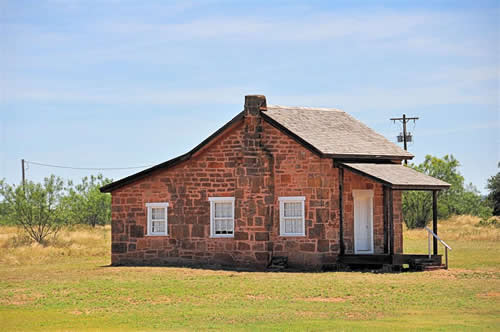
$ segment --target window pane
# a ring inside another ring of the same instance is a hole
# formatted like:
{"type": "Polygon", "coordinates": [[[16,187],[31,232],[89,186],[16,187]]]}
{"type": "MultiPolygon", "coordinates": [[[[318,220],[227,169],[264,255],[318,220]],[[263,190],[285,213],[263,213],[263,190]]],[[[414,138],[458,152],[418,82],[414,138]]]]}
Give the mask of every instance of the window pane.
{"type": "Polygon", "coordinates": [[[287,217],[301,217],[302,215],[302,202],[285,202],[284,205],[284,216],[287,217]]]}
{"type": "Polygon", "coordinates": [[[220,219],[215,219],[214,222],[215,230],[214,228],[215,234],[233,234],[233,219],[222,219],[218,218],[220,219]]]}
{"type": "Polygon", "coordinates": [[[285,229],[285,233],[290,234],[303,234],[304,232],[303,228],[304,222],[302,218],[285,218],[284,221],[285,229]]]}
{"type": "Polygon", "coordinates": [[[215,217],[218,218],[231,218],[233,217],[233,213],[232,204],[231,202],[216,202],[215,205],[215,217]]]}
{"type": "Polygon", "coordinates": [[[294,223],[293,221],[294,227],[294,233],[298,233],[296,234],[302,233],[302,220],[300,219],[294,219],[294,223]]]}
{"type": "Polygon", "coordinates": [[[165,208],[152,208],[152,220],[159,220],[157,219],[164,220],[165,218],[165,208]]]}
{"type": "Polygon", "coordinates": [[[165,231],[165,222],[163,221],[157,221],[153,220],[152,223],[152,232],[155,233],[164,233],[165,231]]]}
{"type": "Polygon", "coordinates": [[[295,219],[291,219],[290,218],[289,223],[291,226],[291,233],[297,233],[296,230],[296,228],[295,219]]]}

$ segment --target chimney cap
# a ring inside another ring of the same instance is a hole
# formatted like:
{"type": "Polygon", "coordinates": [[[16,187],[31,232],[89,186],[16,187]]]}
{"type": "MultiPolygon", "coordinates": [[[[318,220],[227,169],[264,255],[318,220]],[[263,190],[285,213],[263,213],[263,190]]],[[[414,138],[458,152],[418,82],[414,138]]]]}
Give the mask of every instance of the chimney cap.
{"type": "Polygon", "coordinates": [[[247,104],[248,102],[255,103],[253,102],[262,103],[266,103],[266,98],[264,95],[260,95],[254,94],[256,95],[246,95],[245,98],[245,104],[247,104]]]}
{"type": "Polygon", "coordinates": [[[251,115],[258,115],[261,109],[267,107],[266,98],[264,95],[246,95],[245,98],[245,113],[251,115]]]}
{"type": "Polygon", "coordinates": [[[247,97],[250,98],[254,97],[255,98],[265,99],[265,96],[264,95],[256,94],[250,94],[245,96],[247,99],[247,97]]]}

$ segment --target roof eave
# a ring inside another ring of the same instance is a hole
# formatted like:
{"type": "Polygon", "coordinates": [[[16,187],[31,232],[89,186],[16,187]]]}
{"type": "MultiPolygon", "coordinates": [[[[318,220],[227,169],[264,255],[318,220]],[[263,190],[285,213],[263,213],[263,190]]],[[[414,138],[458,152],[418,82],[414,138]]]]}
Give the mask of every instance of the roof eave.
{"type": "Polygon", "coordinates": [[[347,160],[359,159],[360,160],[410,160],[414,158],[414,155],[387,155],[365,154],[325,154],[326,157],[329,157],[340,161],[347,160]]]}
{"type": "Polygon", "coordinates": [[[390,187],[394,190],[400,190],[421,191],[426,191],[443,190],[447,189],[451,186],[449,185],[413,185],[395,184],[390,187]]]}
{"type": "Polygon", "coordinates": [[[334,164],[338,167],[347,169],[352,172],[359,175],[370,178],[371,179],[384,185],[385,186],[390,188],[394,190],[403,190],[422,191],[426,191],[443,190],[448,189],[451,185],[447,184],[439,185],[422,185],[400,184],[394,184],[375,176],[361,171],[344,164],[340,163],[334,164]]]}
{"type": "Polygon", "coordinates": [[[124,186],[130,183],[138,180],[143,178],[147,176],[151,173],[157,170],[172,167],[190,158],[189,152],[185,154],[177,157],[176,157],[165,162],[126,177],[111,183],[100,188],[101,193],[108,193],[114,190],[124,186]]]}

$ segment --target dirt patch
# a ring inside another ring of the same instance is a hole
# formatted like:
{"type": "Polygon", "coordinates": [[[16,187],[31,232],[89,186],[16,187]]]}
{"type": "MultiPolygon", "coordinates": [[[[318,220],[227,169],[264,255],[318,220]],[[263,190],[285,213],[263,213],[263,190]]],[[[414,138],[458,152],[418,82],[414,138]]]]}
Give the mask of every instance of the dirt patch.
{"type": "Polygon", "coordinates": [[[26,305],[32,303],[37,300],[40,297],[38,296],[23,294],[13,294],[15,295],[4,297],[6,298],[0,299],[0,304],[5,305],[12,305],[19,306],[26,305]]]}
{"type": "Polygon", "coordinates": [[[143,301],[139,301],[137,300],[132,297],[129,297],[125,298],[125,301],[129,303],[129,304],[136,305],[143,303],[141,302],[143,301]]]}
{"type": "Polygon", "coordinates": [[[299,311],[295,312],[295,316],[296,315],[303,318],[309,318],[322,319],[326,319],[330,317],[330,313],[322,312],[303,311],[299,311]]]}
{"type": "Polygon", "coordinates": [[[500,292],[486,292],[488,293],[483,293],[477,294],[478,297],[485,298],[491,298],[500,297],[500,292]]]}
{"type": "Polygon", "coordinates": [[[152,299],[145,299],[135,298],[130,296],[128,297],[121,297],[121,300],[131,305],[140,305],[149,304],[153,305],[160,304],[168,304],[173,302],[174,301],[170,298],[166,296],[157,296],[152,299]]]}
{"type": "Polygon", "coordinates": [[[262,295],[246,295],[247,298],[253,300],[258,300],[262,301],[264,300],[268,300],[272,299],[271,297],[262,295]]]}
{"type": "Polygon", "coordinates": [[[79,316],[80,315],[88,315],[92,313],[92,311],[88,310],[82,310],[84,311],[76,309],[68,312],[70,314],[79,316]]]}
{"type": "Polygon", "coordinates": [[[4,292],[0,292],[0,305],[13,305],[20,306],[30,304],[42,297],[42,294],[34,292],[29,291],[29,289],[25,288],[19,288],[8,291],[4,292]]]}
{"type": "Polygon", "coordinates": [[[475,280],[482,279],[500,279],[500,273],[495,271],[472,270],[468,270],[462,269],[459,270],[457,269],[455,274],[457,279],[477,279],[475,280]]]}
{"type": "Polygon", "coordinates": [[[154,300],[149,301],[150,304],[168,304],[173,302],[171,298],[164,296],[158,296],[153,299],[154,300]]]}
{"type": "Polygon", "coordinates": [[[457,271],[456,269],[454,270],[437,270],[429,272],[430,273],[431,273],[433,279],[457,279],[457,271]]]}
{"type": "Polygon", "coordinates": [[[344,298],[336,297],[332,298],[316,297],[312,297],[308,298],[302,298],[296,299],[300,301],[311,302],[318,302],[335,303],[344,302],[347,300],[344,298]]]}

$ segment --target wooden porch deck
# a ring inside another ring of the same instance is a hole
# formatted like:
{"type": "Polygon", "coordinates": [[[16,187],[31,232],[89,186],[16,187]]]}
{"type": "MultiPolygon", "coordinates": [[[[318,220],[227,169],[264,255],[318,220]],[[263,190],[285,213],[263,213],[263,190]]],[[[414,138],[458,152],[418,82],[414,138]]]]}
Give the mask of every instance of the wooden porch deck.
{"type": "Polygon", "coordinates": [[[352,254],[345,254],[338,257],[338,263],[350,266],[380,266],[389,265],[395,267],[400,267],[407,263],[411,268],[424,270],[428,267],[445,268],[442,264],[442,255],[431,255],[430,259],[428,255],[422,254],[368,254],[364,255],[352,254]]]}

